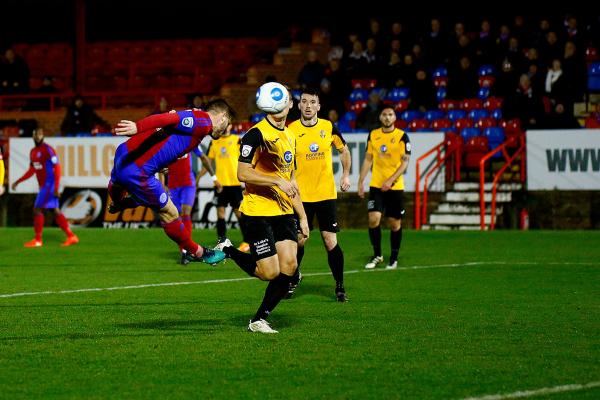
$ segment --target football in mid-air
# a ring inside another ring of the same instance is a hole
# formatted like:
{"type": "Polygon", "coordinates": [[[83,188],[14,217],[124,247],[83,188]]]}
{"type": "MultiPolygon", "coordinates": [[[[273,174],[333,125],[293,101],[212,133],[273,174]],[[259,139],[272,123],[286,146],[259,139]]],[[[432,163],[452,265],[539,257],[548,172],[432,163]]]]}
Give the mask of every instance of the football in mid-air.
{"type": "Polygon", "coordinates": [[[258,108],[266,113],[271,114],[281,113],[288,105],[289,99],[289,92],[282,84],[275,82],[269,82],[262,85],[256,92],[256,103],[258,108]]]}

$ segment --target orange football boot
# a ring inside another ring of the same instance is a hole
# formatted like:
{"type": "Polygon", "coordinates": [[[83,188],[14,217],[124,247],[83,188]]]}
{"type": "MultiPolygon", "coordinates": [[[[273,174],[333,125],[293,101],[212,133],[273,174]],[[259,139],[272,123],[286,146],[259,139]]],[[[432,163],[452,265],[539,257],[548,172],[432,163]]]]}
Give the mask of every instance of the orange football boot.
{"type": "Polygon", "coordinates": [[[73,245],[79,243],[79,240],[77,236],[76,235],[72,235],[67,238],[66,241],[61,244],[61,247],[64,247],[73,245]]]}
{"type": "Polygon", "coordinates": [[[29,241],[24,244],[24,247],[28,248],[39,247],[43,246],[43,242],[40,240],[34,239],[30,241],[29,241]]]}

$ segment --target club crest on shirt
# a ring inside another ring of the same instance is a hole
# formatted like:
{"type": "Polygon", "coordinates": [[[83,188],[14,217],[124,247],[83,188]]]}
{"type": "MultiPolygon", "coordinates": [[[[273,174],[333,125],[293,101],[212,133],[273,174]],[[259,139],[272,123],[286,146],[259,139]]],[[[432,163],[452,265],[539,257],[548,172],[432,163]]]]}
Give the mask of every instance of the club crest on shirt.
{"type": "Polygon", "coordinates": [[[243,157],[247,157],[251,152],[252,151],[252,147],[249,145],[244,145],[243,144],[241,153],[243,157]]]}
{"type": "Polygon", "coordinates": [[[323,140],[325,138],[326,134],[327,133],[323,130],[321,130],[320,132],[320,136],[323,140]]]}

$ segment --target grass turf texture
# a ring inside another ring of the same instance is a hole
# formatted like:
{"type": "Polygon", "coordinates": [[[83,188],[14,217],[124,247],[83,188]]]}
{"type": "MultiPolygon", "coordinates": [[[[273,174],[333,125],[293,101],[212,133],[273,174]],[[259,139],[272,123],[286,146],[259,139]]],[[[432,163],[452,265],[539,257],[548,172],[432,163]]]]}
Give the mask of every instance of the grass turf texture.
{"type": "MultiPolygon", "coordinates": [[[[345,253],[349,302],[342,305],[334,301],[334,283],[328,269],[324,249],[315,230],[307,248],[301,271],[307,275],[293,299],[283,301],[269,319],[279,335],[250,334],[244,330],[263,296],[266,283],[248,277],[230,261],[214,268],[204,264],[177,265],[178,251],[161,230],[78,230],[81,243],[68,249],[59,246],[65,236],[58,229],[45,229],[43,248],[25,249],[21,245],[32,237],[32,229],[0,229],[0,294],[114,287],[173,282],[195,282],[237,278],[242,280],[107,291],[0,297],[0,398],[128,398],[299,398],[454,399],[600,380],[600,232],[586,231],[569,232],[511,231],[479,232],[405,232],[399,267],[429,266],[433,268],[363,271],[371,252],[366,231],[345,231],[338,236],[345,253]]],[[[600,397],[600,388],[552,395],[552,399],[595,399],[600,397]]],[[[203,243],[214,243],[214,231],[195,231],[193,236],[203,243]]],[[[389,256],[388,233],[383,231],[384,257],[389,256]]],[[[232,230],[232,240],[239,242],[239,233],[232,230]]]]}

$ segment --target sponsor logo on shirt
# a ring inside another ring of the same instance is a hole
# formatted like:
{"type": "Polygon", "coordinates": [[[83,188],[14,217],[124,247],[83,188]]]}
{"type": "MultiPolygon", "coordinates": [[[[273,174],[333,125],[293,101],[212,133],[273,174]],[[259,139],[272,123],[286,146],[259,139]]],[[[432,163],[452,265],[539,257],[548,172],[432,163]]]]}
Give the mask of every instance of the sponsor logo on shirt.
{"type": "Polygon", "coordinates": [[[319,149],[319,145],[316,143],[311,143],[309,146],[309,150],[314,153],[318,151],[319,149]]]}
{"type": "Polygon", "coordinates": [[[286,151],[283,156],[284,160],[288,163],[292,163],[291,162],[293,158],[293,155],[291,151],[286,151]]]}
{"type": "Polygon", "coordinates": [[[385,145],[381,145],[380,148],[380,152],[382,153],[386,153],[387,151],[387,146],[385,145]]]}
{"type": "Polygon", "coordinates": [[[182,126],[187,127],[192,127],[194,123],[193,118],[194,117],[185,117],[181,122],[182,126]]]}

